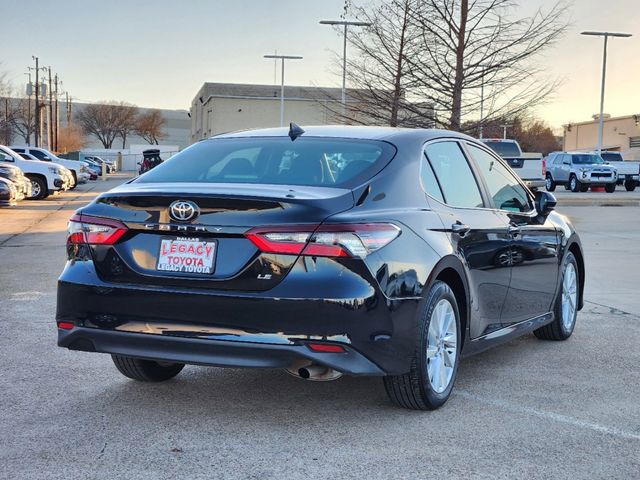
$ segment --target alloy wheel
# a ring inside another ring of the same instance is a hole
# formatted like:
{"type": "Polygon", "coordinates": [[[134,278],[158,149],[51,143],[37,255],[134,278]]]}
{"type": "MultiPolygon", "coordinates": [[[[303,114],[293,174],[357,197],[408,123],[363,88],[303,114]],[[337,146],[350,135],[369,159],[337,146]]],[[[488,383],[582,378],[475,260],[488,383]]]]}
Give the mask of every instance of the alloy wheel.
{"type": "Polygon", "coordinates": [[[455,366],[457,353],[457,324],[454,310],[450,302],[446,299],[441,299],[436,305],[431,315],[427,336],[427,372],[431,386],[435,392],[440,393],[444,392],[449,385],[453,376],[455,366]]]}
{"type": "Polygon", "coordinates": [[[33,180],[31,180],[32,188],[32,197],[39,197],[41,193],[41,188],[39,183],[33,180]]]}
{"type": "Polygon", "coordinates": [[[575,267],[572,263],[568,263],[566,266],[563,278],[562,293],[562,323],[565,330],[570,331],[574,322],[577,302],[577,277],[575,267]]]}

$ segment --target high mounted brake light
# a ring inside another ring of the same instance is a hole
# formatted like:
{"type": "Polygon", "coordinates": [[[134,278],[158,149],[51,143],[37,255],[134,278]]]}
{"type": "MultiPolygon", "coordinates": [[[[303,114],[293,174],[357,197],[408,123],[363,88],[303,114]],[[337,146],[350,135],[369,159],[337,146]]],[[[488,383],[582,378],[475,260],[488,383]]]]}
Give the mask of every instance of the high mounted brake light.
{"type": "Polygon", "coordinates": [[[67,244],[114,245],[127,231],[127,227],[118,221],[84,215],[74,215],[70,220],[68,226],[69,235],[67,240],[67,244]]]}
{"type": "Polygon", "coordinates": [[[348,224],[308,225],[264,227],[255,228],[245,233],[246,237],[264,253],[292,254],[310,256],[333,257],[351,257],[362,258],[386,245],[396,238],[401,232],[397,226],[387,223],[373,223],[369,224],[348,224]]]}

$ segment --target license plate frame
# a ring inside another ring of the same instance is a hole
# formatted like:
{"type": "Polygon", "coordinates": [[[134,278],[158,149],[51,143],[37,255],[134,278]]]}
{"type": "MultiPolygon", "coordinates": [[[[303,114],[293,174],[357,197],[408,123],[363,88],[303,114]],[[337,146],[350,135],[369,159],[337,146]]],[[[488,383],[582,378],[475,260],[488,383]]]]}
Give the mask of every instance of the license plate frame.
{"type": "Polygon", "coordinates": [[[196,237],[184,237],[177,236],[173,237],[164,237],[161,239],[156,258],[156,271],[167,273],[195,275],[211,275],[215,272],[215,268],[218,251],[218,242],[214,239],[203,239],[196,237]]]}

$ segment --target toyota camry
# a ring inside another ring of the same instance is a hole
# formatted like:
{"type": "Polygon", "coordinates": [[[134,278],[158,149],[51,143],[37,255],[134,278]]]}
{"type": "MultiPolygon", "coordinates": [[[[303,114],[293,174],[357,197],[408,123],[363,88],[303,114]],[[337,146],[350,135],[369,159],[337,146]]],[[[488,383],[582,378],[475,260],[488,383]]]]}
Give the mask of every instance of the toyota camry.
{"type": "Polygon", "coordinates": [[[530,192],[507,165],[480,141],[449,131],[371,127],[300,127],[292,123],[290,128],[254,130],[220,135],[198,142],[147,173],[101,195],[74,214],[69,223],[66,266],[59,279],[57,310],[58,345],[73,350],[109,353],[121,374],[138,381],[164,381],[176,376],[186,364],[226,367],[281,368],[302,379],[334,380],[343,374],[381,376],[391,402],[410,409],[435,409],[444,403],[452,391],[460,359],[532,331],[541,340],[566,340],[573,332],[578,311],[582,308],[585,271],[581,242],[568,219],[554,211],[555,199],[550,192],[530,192]]]}

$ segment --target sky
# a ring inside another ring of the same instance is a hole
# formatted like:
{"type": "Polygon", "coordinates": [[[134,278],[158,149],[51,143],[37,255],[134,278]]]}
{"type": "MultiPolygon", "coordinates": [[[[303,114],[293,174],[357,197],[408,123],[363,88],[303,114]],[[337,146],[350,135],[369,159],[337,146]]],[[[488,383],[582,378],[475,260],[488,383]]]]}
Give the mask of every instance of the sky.
{"type": "MultiPolygon", "coordinates": [[[[339,86],[341,81],[334,64],[337,52],[341,52],[341,38],[331,27],[319,25],[318,20],[339,18],[344,0],[112,0],[106,1],[80,0],[0,0],[3,40],[0,46],[0,72],[15,84],[25,83],[27,68],[34,65],[32,55],[39,56],[41,66],[51,66],[63,81],[64,89],[78,101],[122,100],[144,107],[187,109],[203,82],[255,83],[274,84],[274,63],[262,57],[277,50],[281,54],[302,55],[305,59],[288,62],[285,76],[285,84],[339,86]]],[[[564,82],[547,105],[538,108],[535,114],[556,129],[566,123],[589,120],[598,110],[602,59],[602,39],[578,35],[583,30],[620,31],[635,34],[631,39],[612,39],[609,44],[605,111],[613,116],[640,113],[640,0],[573,0],[570,10],[571,25],[564,38],[539,58],[550,78],[561,78],[564,82]]],[[[521,0],[516,15],[529,15],[538,8],[549,9],[557,0],[521,0]]]]}

